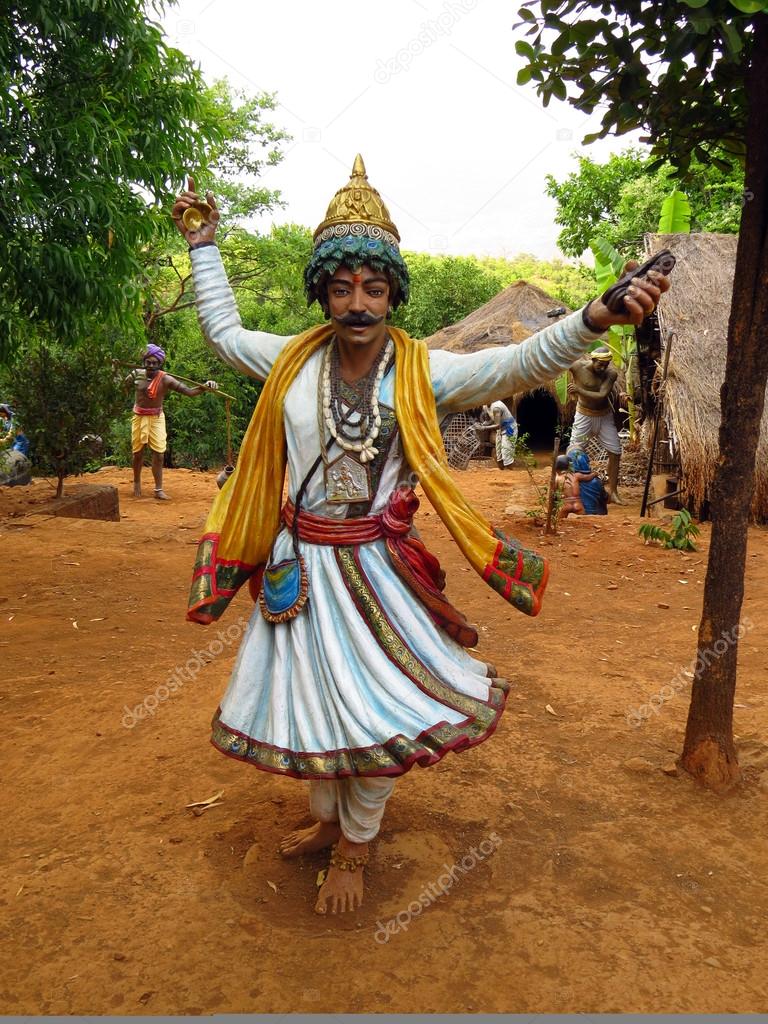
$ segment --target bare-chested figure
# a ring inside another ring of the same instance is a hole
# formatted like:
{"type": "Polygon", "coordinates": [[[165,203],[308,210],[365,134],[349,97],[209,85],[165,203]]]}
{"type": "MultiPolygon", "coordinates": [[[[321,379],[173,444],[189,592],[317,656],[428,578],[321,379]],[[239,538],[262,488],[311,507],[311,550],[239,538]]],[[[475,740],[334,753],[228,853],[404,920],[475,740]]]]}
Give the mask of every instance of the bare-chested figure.
{"type": "Polygon", "coordinates": [[[561,497],[561,502],[558,514],[558,522],[564,519],[570,514],[582,515],[587,514],[582,498],[581,485],[592,481],[599,477],[595,471],[586,472],[576,471],[568,455],[559,455],[555,464],[556,473],[555,486],[561,497]]]}
{"type": "Polygon", "coordinates": [[[160,500],[169,499],[163,489],[163,455],[166,449],[167,442],[163,399],[170,390],[189,397],[197,396],[207,390],[215,390],[219,387],[215,381],[208,381],[203,385],[188,387],[160,369],[165,361],[165,352],[158,346],[150,343],[142,359],[143,369],[134,369],[125,379],[124,384],[134,384],[135,394],[132,423],[132,439],[134,490],[134,497],[141,497],[141,477],[143,462],[144,448],[148,444],[152,452],[152,472],[155,484],[154,497],[160,500]]]}
{"type": "Polygon", "coordinates": [[[577,405],[570,442],[572,446],[584,447],[592,436],[597,436],[600,443],[608,453],[608,484],[609,502],[623,504],[617,493],[621,447],[610,397],[618,376],[618,372],[612,361],[612,356],[608,347],[602,346],[588,353],[570,367],[571,379],[568,386],[569,394],[576,393],[577,405]]]}

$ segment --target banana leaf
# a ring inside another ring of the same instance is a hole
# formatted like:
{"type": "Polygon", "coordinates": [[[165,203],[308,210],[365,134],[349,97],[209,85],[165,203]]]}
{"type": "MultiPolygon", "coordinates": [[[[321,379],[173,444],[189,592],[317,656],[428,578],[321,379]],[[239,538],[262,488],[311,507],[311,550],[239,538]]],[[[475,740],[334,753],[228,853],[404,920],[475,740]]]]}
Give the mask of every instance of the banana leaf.
{"type": "Polygon", "coordinates": [[[677,233],[690,233],[691,209],[689,201],[686,195],[675,188],[665,199],[662,205],[658,230],[660,234],[677,233]]]}
{"type": "Polygon", "coordinates": [[[561,405],[565,406],[568,399],[567,389],[568,383],[568,371],[565,371],[561,376],[556,379],[555,384],[556,393],[561,405]]]}
{"type": "Polygon", "coordinates": [[[597,237],[590,241],[590,247],[595,259],[595,269],[598,287],[602,292],[617,280],[621,275],[623,269],[624,261],[615,248],[605,239],[597,237]]]}
{"type": "Polygon", "coordinates": [[[609,329],[606,341],[607,345],[611,352],[613,361],[616,366],[620,369],[624,364],[624,358],[625,348],[623,330],[621,326],[613,326],[609,329]]]}

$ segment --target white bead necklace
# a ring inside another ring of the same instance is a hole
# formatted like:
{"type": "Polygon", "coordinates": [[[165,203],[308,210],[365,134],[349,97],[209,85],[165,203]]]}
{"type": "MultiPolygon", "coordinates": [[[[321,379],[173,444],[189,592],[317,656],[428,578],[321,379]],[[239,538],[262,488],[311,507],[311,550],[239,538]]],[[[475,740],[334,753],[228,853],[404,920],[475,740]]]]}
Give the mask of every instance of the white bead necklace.
{"type": "Polygon", "coordinates": [[[332,438],[344,451],[356,453],[360,462],[364,464],[372,461],[379,452],[374,443],[379,434],[382,421],[379,406],[379,393],[382,381],[394,349],[393,341],[389,338],[380,357],[372,387],[371,408],[369,420],[370,426],[366,437],[353,442],[343,436],[336,422],[332,405],[331,366],[332,346],[335,340],[325,348],[323,359],[321,377],[321,395],[323,420],[332,438]]]}

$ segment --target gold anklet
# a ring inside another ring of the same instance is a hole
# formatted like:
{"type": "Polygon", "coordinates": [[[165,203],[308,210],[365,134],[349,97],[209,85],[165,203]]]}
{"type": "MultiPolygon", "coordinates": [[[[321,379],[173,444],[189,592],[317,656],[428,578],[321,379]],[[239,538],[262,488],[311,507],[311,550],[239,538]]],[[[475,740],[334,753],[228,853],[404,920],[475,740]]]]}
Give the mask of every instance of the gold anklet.
{"type": "Polygon", "coordinates": [[[333,845],[330,861],[330,866],[343,871],[349,871],[354,872],[368,863],[369,856],[368,853],[355,857],[346,857],[338,852],[338,847],[333,845]]]}

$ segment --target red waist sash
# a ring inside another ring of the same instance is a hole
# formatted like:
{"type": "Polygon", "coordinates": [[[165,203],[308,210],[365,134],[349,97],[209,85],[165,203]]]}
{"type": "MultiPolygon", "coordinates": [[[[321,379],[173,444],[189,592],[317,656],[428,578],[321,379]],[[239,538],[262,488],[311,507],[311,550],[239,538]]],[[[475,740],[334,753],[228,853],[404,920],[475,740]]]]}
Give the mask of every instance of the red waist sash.
{"type": "MultiPolygon", "coordinates": [[[[477,631],[469,624],[465,616],[455,608],[442,593],[445,587],[445,574],[435,556],[429,552],[421,540],[411,534],[413,517],[419,505],[419,500],[412,489],[403,487],[393,492],[383,513],[352,519],[338,520],[301,510],[298,517],[298,538],[306,543],[336,546],[358,546],[384,538],[394,569],[425,606],[434,622],[464,647],[474,647],[478,641],[477,631]]],[[[293,528],[295,511],[293,503],[288,499],[282,511],[283,522],[289,531],[293,528]]]]}
{"type": "Polygon", "coordinates": [[[157,407],[147,408],[141,407],[137,405],[134,405],[133,410],[134,414],[141,416],[157,416],[161,414],[163,410],[157,407]]]}

